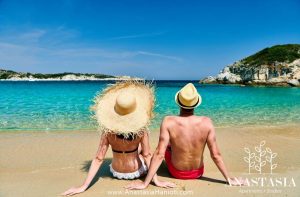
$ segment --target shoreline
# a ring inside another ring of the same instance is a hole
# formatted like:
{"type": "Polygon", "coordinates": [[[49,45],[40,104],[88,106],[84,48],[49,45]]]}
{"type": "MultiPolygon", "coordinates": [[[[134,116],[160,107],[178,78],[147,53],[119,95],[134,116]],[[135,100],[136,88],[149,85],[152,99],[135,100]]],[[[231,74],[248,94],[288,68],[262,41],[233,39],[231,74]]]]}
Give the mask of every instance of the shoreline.
{"type": "MultiPolygon", "coordinates": [[[[300,128],[300,123],[294,122],[296,123],[282,124],[272,124],[274,125],[268,124],[261,125],[257,124],[239,125],[233,126],[235,125],[218,125],[213,128],[217,129],[230,129],[228,128],[237,129],[251,129],[258,128],[256,129],[265,128],[269,129],[274,128],[288,129],[293,128],[300,128]]],[[[48,133],[52,133],[71,132],[96,132],[94,131],[101,132],[96,129],[98,128],[88,128],[86,129],[70,129],[60,130],[52,129],[54,130],[48,129],[49,130],[37,129],[10,129],[0,129],[0,134],[3,133],[28,133],[32,132],[37,133],[35,132],[48,133]]],[[[159,132],[159,127],[150,128],[150,131],[157,132],[159,132]]]]}
{"type": "Polygon", "coordinates": [[[218,85],[231,86],[248,87],[275,87],[292,88],[299,88],[300,86],[294,86],[287,83],[277,83],[279,84],[273,83],[274,84],[270,83],[265,82],[267,83],[221,83],[223,82],[217,83],[209,83],[201,82],[202,81],[198,82],[199,84],[204,85],[218,85]]]}
{"type": "Polygon", "coordinates": [[[54,82],[61,81],[114,81],[131,80],[144,80],[140,78],[119,78],[115,77],[117,78],[103,78],[99,79],[95,78],[96,79],[58,79],[54,78],[50,79],[0,79],[0,81],[19,82],[18,81],[22,82],[29,81],[27,82],[32,82],[49,81],[56,81],[54,82]]]}
{"type": "MultiPolygon", "coordinates": [[[[58,79],[54,78],[50,79],[37,79],[39,78],[33,79],[0,79],[0,82],[69,82],[67,81],[74,82],[79,82],[106,81],[113,81],[134,80],[144,80],[146,79],[133,77],[131,78],[121,78],[115,77],[117,78],[102,78],[96,79],[98,78],[92,79],[58,79]]],[[[251,83],[253,84],[247,83],[210,83],[202,82],[196,79],[192,80],[153,80],[155,81],[186,81],[193,82],[200,85],[205,86],[214,85],[227,86],[248,87],[270,87],[295,88],[299,88],[300,86],[294,86],[287,83],[277,83],[279,84],[273,83],[251,83]]],[[[151,81],[153,81],[152,80],[148,80],[151,81]]]]}

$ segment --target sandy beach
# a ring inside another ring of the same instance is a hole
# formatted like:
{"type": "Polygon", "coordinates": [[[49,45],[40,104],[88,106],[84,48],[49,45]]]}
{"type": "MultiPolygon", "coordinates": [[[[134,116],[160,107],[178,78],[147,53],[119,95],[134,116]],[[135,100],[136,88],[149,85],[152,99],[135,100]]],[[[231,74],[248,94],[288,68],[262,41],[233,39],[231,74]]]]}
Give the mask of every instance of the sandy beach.
{"type": "MultiPolygon", "coordinates": [[[[232,176],[247,177],[256,175],[254,174],[249,175],[247,164],[242,160],[245,155],[244,147],[254,148],[261,140],[266,140],[266,146],[270,147],[272,151],[278,153],[276,160],[278,166],[272,175],[263,174],[259,176],[275,176],[293,178],[297,187],[277,187],[268,189],[257,187],[230,187],[224,184],[224,179],[209,157],[209,152],[206,148],[205,155],[205,170],[204,177],[198,180],[179,180],[171,178],[164,163],[160,168],[158,174],[161,179],[175,182],[178,187],[174,189],[163,189],[150,185],[147,190],[131,192],[122,188],[131,181],[113,179],[110,174],[108,165],[110,164],[112,155],[111,150],[108,151],[107,158],[99,171],[96,179],[91,187],[85,192],[77,196],[133,196],[138,194],[144,196],[182,195],[189,196],[239,196],[244,193],[248,196],[259,196],[263,195],[274,196],[297,196],[300,192],[300,156],[298,152],[300,144],[300,140],[299,127],[290,127],[258,127],[236,128],[217,128],[217,140],[221,149],[224,160],[232,176]]],[[[99,138],[99,133],[95,131],[73,131],[65,132],[2,132],[0,135],[0,169],[1,177],[0,196],[59,196],[60,193],[72,186],[78,186],[83,182],[88,170],[91,160],[96,152],[99,138]]],[[[151,146],[152,150],[155,148],[158,140],[158,131],[151,131],[151,146]]]]}

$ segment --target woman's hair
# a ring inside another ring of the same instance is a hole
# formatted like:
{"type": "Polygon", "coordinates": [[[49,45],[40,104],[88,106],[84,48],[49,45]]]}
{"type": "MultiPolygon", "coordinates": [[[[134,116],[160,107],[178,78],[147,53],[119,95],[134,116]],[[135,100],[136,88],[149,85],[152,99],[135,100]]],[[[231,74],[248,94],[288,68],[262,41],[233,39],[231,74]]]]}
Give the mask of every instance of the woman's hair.
{"type": "Polygon", "coordinates": [[[137,136],[137,134],[131,133],[126,134],[129,136],[126,138],[125,138],[124,134],[116,134],[117,138],[122,139],[129,140],[130,141],[134,140],[137,136]]]}

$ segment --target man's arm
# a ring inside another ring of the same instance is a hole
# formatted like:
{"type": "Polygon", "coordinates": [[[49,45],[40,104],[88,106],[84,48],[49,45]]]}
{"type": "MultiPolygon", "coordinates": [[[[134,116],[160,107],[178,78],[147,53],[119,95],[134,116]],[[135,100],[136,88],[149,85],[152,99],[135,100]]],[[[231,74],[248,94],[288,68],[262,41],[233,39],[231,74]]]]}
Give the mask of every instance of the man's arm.
{"type": "Polygon", "coordinates": [[[159,142],[157,147],[154,153],[152,158],[150,167],[146,178],[144,182],[147,187],[156,173],[164,158],[165,153],[167,146],[169,143],[169,138],[170,140],[169,133],[167,127],[167,122],[165,117],[161,124],[160,131],[159,142]]]}
{"type": "MultiPolygon", "coordinates": [[[[141,144],[142,150],[141,154],[143,157],[145,161],[146,165],[148,168],[149,170],[150,166],[152,155],[150,148],[149,140],[149,136],[148,132],[145,132],[142,139],[141,144]]],[[[157,178],[156,173],[153,178],[153,181],[157,180],[157,178]]]]}
{"type": "Polygon", "coordinates": [[[207,141],[208,149],[209,147],[211,157],[218,168],[228,183],[232,186],[239,186],[246,185],[247,183],[244,179],[240,178],[230,178],[229,174],[224,163],[219,149],[216,140],[216,136],[214,127],[210,119],[209,122],[209,132],[207,141]]]}
{"type": "Polygon", "coordinates": [[[169,142],[169,133],[167,127],[167,121],[165,117],[161,124],[159,142],[157,147],[154,153],[152,158],[147,176],[144,182],[142,183],[133,183],[125,187],[125,188],[130,189],[145,189],[150,183],[153,178],[158,183],[157,186],[164,187],[166,188],[175,187],[175,184],[168,182],[162,182],[158,181],[156,177],[156,173],[164,158],[164,156],[167,146],[169,142]]]}
{"type": "Polygon", "coordinates": [[[98,171],[103,162],[104,158],[109,146],[109,143],[107,138],[104,133],[101,137],[99,146],[95,158],[93,159],[91,164],[89,170],[87,177],[84,182],[80,187],[73,187],[68,190],[61,195],[72,195],[84,192],[88,187],[98,171]]]}
{"type": "Polygon", "coordinates": [[[218,168],[226,180],[228,181],[229,177],[229,175],[225,165],[216,141],[216,136],[214,127],[210,119],[208,124],[209,130],[209,132],[207,140],[207,144],[210,152],[211,157],[218,168]]]}

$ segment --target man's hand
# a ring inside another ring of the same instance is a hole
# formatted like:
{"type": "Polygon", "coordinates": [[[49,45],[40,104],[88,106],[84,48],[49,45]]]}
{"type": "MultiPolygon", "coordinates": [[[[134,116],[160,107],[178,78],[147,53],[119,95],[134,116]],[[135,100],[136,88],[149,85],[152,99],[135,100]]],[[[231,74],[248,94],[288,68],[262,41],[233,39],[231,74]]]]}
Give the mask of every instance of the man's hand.
{"type": "Polygon", "coordinates": [[[61,195],[66,196],[70,196],[84,192],[86,189],[86,187],[81,186],[79,187],[73,187],[61,194],[61,195]]]}
{"type": "Polygon", "coordinates": [[[233,177],[235,178],[228,178],[228,180],[227,180],[229,185],[232,186],[243,186],[247,185],[246,181],[244,179],[240,178],[239,178],[233,177]]]}
{"type": "Polygon", "coordinates": [[[125,189],[136,190],[142,190],[148,187],[147,186],[143,181],[136,181],[124,187],[125,189]]]}
{"type": "Polygon", "coordinates": [[[176,187],[176,184],[171,182],[163,181],[155,180],[154,183],[157,187],[168,188],[172,188],[176,187]]]}

